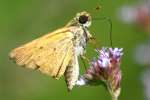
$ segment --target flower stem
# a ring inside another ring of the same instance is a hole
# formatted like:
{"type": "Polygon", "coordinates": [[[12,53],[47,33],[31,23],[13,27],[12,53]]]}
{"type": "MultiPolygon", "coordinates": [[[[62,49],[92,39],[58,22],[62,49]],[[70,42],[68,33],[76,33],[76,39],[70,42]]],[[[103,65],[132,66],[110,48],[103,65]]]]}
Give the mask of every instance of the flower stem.
{"type": "Polygon", "coordinates": [[[112,100],[118,100],[118,98],[114,96],[112,96],[112,100]]]}

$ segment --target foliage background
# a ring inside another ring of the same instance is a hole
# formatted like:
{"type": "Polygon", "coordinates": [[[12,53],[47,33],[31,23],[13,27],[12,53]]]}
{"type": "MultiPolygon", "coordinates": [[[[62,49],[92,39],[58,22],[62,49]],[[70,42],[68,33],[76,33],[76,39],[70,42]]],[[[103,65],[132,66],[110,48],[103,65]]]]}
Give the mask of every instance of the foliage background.
{"type": "MultiPolygon", "coordinates": [[[[121,23],[116,16],[116,13],[122,5],[131,3],[136,1],[132,0],[128,0],[124,1],[120,0],[74,0],[0,0],[0,100],[61,100],[99,100],[110,100],[109,94],[104,87],[100,86],[94,87],[88,87],[74,88],[72,92],[68,93],[66,89],[66,85],[62,77],[61,80],[57,81],[51,78],[36,71],[33,71],[19,67],[11,61],[9,60],[8,55],[11,50],[12,49],[22,44],[32,40],[46,33],[54,30],[63,26],[78,12],[85,10],[90,12],[92,16],[97,17],[102,17],[106,16],[111,18],[113,23],[113,42],[115,46],[124,48],[124,54],[121,67],[123,75],[122,86],[122,91],[119,100],[141,100],[145,99],[141,82],[140,75],[143,69],[136,64],[133,59],[133,51],[136,45],[141,42],[146,38],[145,34],[141,32],[137,32],[132,29],[132,27],[121,23]],[[93,10],[99,3],[103,8],[98,12],[93,10]]],[[[109,28],[107,21],[94,21],[90,27],[90,31],[94,36],[98,38],[101,46],[109,46],[109,34],[108,36],[109,28]]],[[[89,45],[88,50],[88,55],[92,56],[92,50],[89,45]]]]}

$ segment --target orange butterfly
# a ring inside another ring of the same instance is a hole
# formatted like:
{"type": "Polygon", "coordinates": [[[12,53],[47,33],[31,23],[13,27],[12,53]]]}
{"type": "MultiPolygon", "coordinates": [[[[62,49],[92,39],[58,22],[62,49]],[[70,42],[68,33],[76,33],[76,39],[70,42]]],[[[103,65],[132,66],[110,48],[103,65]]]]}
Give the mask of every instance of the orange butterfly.
{"type": "Polygon", "coordinates": [[[88,13],[84,11],[85,12],[77,13],[77,14],[66,26],[43,36],[30,42],[12,50],[10,54],[10,58],[14,59],[17,64],[19,65],[23,65],[24,67],[33,69],[38,70],[45,74],[49,75],[55,78],[55,79],[59,79],[64,74],[68,89],[69,90],[71,90],[75,84],[78,79],[79,73],[78,55],[79,56],[83,56],[85,53],[85,49],[87,41],[92,38],[92,35],[89,33],[88,28],[91,24],[91,17],[88,13]]]}

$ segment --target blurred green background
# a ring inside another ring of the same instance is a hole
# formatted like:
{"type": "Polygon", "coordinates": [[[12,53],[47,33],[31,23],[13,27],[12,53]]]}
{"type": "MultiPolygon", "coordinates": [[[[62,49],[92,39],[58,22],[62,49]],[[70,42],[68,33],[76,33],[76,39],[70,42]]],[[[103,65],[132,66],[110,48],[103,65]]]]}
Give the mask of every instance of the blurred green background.
{"type": "MultiPolygon", "coordinates": [[[[8,59],[8,55],[11,50],[16,47],[22,44],[32,40],[46,33],[54,30],[63,26],[78,12],[85,10],[90,12],[93,17],[102,17],[106,16],[111,18],[113,23],[113,45],[119,47],[124,47],[124,54],[121,67],[123,75],[122,84],[122,91],[119,100],[143,100],[145,99],[141,82],[140,75],[143,69],[133,61],[133,51],[136,45],[141,42],[146,38],[145,34],[141,32],[138,33],[133,30],[131,26],[124,25],[118,20],[116,16],[116,12],[121,5],[128,4],[136,1],[132,0],[128,0],[124,1],[120,0],[0,0],[0,100],[84,100],[111,100],[109,94],[103,86],[91,87],[80,87],[82,88],[75,87],[69,94],[67,91],[65,82],[63,78],[57,81],[48,76],[42,74],[38,72],[23,68],[18,66],[8,59]],[[99,11],[95,11],[94,9],[99,3],[103,8],[99,11]]],[[[97,37],[99,41],[101,46],[110,46],[109,35],[109,24],[105,21],[94,21],[89,29],[92,34],[97,37]]],[[[88,55],[92,57],[92,49],[88,46],[88,55]]]]}

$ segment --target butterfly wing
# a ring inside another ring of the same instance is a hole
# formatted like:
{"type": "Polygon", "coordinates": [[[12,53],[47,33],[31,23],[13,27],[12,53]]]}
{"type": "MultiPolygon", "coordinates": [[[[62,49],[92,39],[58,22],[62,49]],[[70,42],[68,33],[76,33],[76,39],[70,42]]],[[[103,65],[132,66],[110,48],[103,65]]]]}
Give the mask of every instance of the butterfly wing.
{"type": "Polygon", "coordinates": [[[72,39],[73,37],[73,33],[68,29],[70,28],[64,28],[57,30],[44,36],[17,48],[13,50],[10,54],[10,58],[14,59],[15,61],[18,65],[22,65],[27,68],[36,69],[40,70],[41,72],[49,75],[56,78],[56,79],[63,75],[67,66],[69,63],[73,54],[73,43],[72,39]]]}

